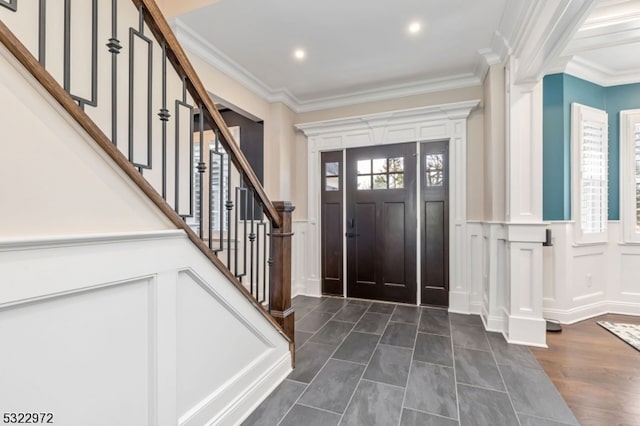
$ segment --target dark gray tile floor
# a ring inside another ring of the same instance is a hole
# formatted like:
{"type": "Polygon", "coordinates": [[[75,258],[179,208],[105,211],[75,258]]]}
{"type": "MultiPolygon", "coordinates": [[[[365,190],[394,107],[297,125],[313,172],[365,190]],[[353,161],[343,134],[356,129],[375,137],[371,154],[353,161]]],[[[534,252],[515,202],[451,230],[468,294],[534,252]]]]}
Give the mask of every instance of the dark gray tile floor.
{"type": "Polygon", "coordinates": [[[336,298],[313,298],[298,295],[293,301],[296,312],[296,370],[245,420],[244,425],[299,425],[303,426],[346,425],[508,426],[579,425],[573,414],[527,347],[506,344],[502,335],[485,331],[479,316],[456,314],[437,309],[336,298]]]}

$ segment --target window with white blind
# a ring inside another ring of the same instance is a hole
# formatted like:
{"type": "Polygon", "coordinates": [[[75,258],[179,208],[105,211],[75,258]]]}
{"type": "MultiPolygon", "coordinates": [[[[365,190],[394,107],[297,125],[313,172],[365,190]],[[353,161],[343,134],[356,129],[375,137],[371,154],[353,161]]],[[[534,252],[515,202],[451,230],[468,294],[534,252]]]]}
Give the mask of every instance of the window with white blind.
{"type": "Polygon", "coordinates": [[[608,198],[608,119],[605,111],[573,103],[571,111],[572,181],[572,217],[576,224],[576,243],[584,243],[607,242],[608,198]]]}
{"type": "Polygon", "coordinates": [[[623,229],[623,237],[626,242],[631,242],[640,243],[640,109],[633,110],[620,111],[620,192],[621,206],[620,217],[623,229]]]}

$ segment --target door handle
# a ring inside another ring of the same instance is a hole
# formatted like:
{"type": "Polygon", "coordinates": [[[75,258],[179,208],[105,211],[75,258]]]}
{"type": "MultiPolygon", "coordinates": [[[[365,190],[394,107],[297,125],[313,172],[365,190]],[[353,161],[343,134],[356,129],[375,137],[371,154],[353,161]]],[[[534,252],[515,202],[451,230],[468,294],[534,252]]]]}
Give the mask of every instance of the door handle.
{"type": "Polygon", "coordinates": [[[348,238],[351,238],[358,237],[360,234],[348,232],[346,234],[345,232],[345,236],[348,238]]]}

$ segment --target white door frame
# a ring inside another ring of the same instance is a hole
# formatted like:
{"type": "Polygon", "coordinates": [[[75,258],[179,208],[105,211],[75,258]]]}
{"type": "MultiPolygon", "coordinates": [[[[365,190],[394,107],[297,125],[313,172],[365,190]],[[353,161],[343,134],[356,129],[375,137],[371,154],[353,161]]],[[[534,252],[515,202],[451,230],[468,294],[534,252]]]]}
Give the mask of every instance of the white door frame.
{"type": "MultiPolygon", "coordinates": [[[[466,154],[467,136],[467,119],[472,109],[479,105],[479,99],[461,102],[338,119],[298,124],[296,128],[302,131],[308,138],[308,227],[305,242],[304,253],[294,253],[293,256],[304,256],[308,275],[305,294],[317,296],[321,295],[320,218],[320,153],[324,151],[344,150],[348,148],[414,142],[419,143],[449,139],[450,189],[449,233],[450,237],[450,301],[449,312],[470,313],[469,287],[466,278],[466,240],[467,158],[466,154]]],[[[417,277],[418,304],[420,302],[420,273],[417,277]]],[[[420,264],[420,245],[418,245],[416,265],[420,264]]],[[[418,220],[418,237],[420,229],[418,220]]]]}

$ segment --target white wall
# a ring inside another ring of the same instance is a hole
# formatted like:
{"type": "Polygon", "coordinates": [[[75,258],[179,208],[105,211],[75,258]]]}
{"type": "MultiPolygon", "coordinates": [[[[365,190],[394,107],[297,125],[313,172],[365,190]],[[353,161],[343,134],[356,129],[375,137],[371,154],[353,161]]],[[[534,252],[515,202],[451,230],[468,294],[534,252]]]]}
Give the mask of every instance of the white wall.
{"type": "Polygon", "coordinates": [[[56,425],[172,425],[237,424],[292,370],[288,342],[194,246],[182,231],[163,231],[153,233],[115,234],[22,240],[0,240],[0,340],[4,343],[0,355],[0,399],[3,411],[53,412],[56,425]]]}
{"type": "Polygon", "coordinates": [[[4,77],[0,80],[0,98],[5,106],[0,117],[0,192],[5,208],[0,209],[0,233],[3,237],[18,236],[33,236],[104,232],[120,232],[168,229],[174,227],[124,174],[78,126],[60,113],[54,102],[37,83],[24,75],[24,71],[4,48],[0,45],[0,68],[4,77]]]}

